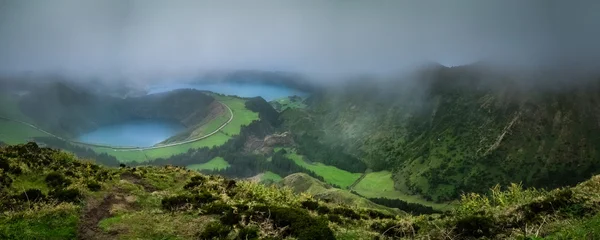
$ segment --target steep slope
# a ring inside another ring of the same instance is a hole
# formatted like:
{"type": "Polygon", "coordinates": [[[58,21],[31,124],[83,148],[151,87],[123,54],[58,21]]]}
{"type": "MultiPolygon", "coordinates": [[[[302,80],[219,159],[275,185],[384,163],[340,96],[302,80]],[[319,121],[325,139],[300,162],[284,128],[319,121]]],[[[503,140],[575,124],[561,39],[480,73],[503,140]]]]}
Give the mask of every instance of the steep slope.
{"type": "Polygon", "coordinates": [[[483,192],[496,183],[523,182],[525,186],[554,187],[572,184],[587,178],[600,170],[600,99],[597,94],[600,90],[598,82],[574,84],[538,80],[539,76],[507,74],[483,70],[478,65],[454,68],[433,67],[415,77],[416,81],[383,83],[379,85],[366,81],[359,81],[348,84],[345,88],[334,90],[312,97],[309,110],[295,109],[282,112],[283,126],[298,135],[309,136],[322,143],[340,147],[360,158],[373,170],[393,170],[397,189],[410,193],[419,194],[436,201],[443,201],[457,198],[461,192],[483,192]]]}

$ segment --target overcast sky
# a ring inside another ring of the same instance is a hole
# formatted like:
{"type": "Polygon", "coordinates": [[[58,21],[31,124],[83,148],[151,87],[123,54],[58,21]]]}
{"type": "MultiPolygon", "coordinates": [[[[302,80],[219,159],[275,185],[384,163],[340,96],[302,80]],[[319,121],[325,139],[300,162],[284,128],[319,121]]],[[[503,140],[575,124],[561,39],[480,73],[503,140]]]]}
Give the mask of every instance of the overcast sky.
{"type": "Polygon", "coordinates": [[[588,0],[561,1],[557,0],[393,0],[386,1],[318,0],[189,1],[177,0],[0,0],[0,72],[37,71],[61,71],[69,73],[130,75],[141,74],[187,73],[217,69],[241,69],[282,70],[331,75],[367,73],[385,73],[399,71],[426,61],[433,61],[448,65],[459,65],[481,60],[493,60],[514,64],[535,64],[567,59],[572,62],[581,58],[591,62],[598,54],[600,1],[588,0]]]}

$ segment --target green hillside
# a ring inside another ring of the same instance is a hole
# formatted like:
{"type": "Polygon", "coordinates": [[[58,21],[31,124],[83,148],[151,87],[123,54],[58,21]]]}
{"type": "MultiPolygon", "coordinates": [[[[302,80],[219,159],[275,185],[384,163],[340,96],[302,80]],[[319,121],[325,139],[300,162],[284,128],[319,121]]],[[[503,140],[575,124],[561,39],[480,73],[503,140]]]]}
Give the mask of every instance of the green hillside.
{"type": "Polygon", "coordinates": [[[305,193],[297,194],[288,188],[268,187],[251,182],[230,180],[216,176],[208,176],[184,168],[171,166],[157,167],[148,166],[112,168],[102,167],[88,161],[81,161],[66,153],[30,144],[0,147],[0,239],[7,239],[375,239],[585,239],[600,238],[599,218],[600,204],[600,176],[596,176],[574,187],[548,191],[522,188],[518,185],[509,186],[505,192],[495,187],[489,197],[472,193],[464,195],[457,208],[443,215],[429,215],[413,216],[401,213],[393,215],[372,204],[356,204],[355,200],[335,201],[353,195],[341,190],[336,190],[304,174],[296,174],[283,179],[283,184],[305,193]]]}
{"type": "Polygon", "coordinates": [[[323,177],[326,182],[332,184],[345,188],[349,186],[353,183],[360,177],[361,173],[352,173],[339,169],[335,167],[326,165],[319,162],[307,162],[303,156],[299,155],[295,152],[290,150],[291,151],[285,155],[290,159],[293,160],[297,165],[315,173],[317,175],[323,177]]]}
{"type": "Polygon", "coordinates": [[[216,157],[205,163],[188,165],[187,168],[193,170],[217,170],[224,169],[230,166],[224,159],[220,157],[216,157]]]}
{"type": "Polygon", "coordinates": [[[307,193],[313,196],[317,199],[333,203],[345,205],[360,208],[365,208],[376,209],[394,215],[405,215],[407,214],[397,209],[390,208],[376,204],[366,199],[353,194],[348,191],[332,187],[304,173],[298,173],[287,176],[281,180],[281,185],[289,188],[298,193],[307,193]]]}
{"type": "MultiPolygon", "coordinates": [[[[478,65],[451,68],[435,67],[425,70],[410,80],[373,84],[369,82],[352,82],[340,87],[345,91],[332,90],[310,97],[308,109],[289,109],[281,113],[284,128],[296,134],[299,144],[303,138],[338,148],[357,157],[374,171],[391,171],[394,182],[394,189],[409,194],[418,194],[429,200],[442,202],[458,198],[462,192],[486,192],[492,185],[520,182],[527,186],[552,188],[574,184],[600,172],[600,115],[598,111],[600,86],[597,81],[574,84],[546,80],[541,76],[491,72],[478,65]]],[[[351,163],[340,163],[336,167],[347,166],[351,163]]]]}

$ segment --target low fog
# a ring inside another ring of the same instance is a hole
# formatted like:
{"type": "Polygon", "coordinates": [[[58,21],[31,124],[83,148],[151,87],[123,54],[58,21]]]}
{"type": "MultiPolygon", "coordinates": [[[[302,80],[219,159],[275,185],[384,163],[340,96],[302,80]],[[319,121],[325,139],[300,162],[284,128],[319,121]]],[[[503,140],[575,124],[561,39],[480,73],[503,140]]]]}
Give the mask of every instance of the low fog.
{"type": "Polygon", "coordinates": [[[0,0],[0,74],[16,74],[24,72],[55,72],[80,76],[113,77],[138,79],[150,76],[166,76],[198,73],[203,71],[250,69],[273,71],[292,71],[316,76],[341,77],[355,74],[374,73],[388,74],[406,70],[423,63],[436,62],[448,66],[461,65],[479,61],[489,61],[506,65],[533,67],[544,66],[560,66],[579,67],[593,64],[600,51],[596,45],[599,41],[600,1],[520,0],[481,0],[347,1],[295,1],[261,0],[252,1],[118,0],[0,0]]]}

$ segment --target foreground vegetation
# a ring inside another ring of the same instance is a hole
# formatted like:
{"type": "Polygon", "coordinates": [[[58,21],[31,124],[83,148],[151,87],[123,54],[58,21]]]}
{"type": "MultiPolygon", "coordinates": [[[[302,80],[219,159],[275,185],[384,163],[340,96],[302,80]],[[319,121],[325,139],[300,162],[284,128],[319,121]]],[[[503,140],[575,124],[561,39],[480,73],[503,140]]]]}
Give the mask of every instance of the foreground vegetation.
{"type": "Polygon", "coordinates": [[[417,239],[467,239],[488,238],[531,239],[595,239],[600,237],[600,176],[596,176],[574,187],[551,190],[525,189],[518,185],[511,185],[505,189],[498,187],[492,188],[489,195],[464,194],[457,208],[449,213],[413,216],[400,213],[395,215],[375,210],[342,205],[317,199],[307,193],[295,194],[289,189],[205,175],[179,167],[135,167],[106,168],[87,161],[81,161],[64,152],[37,147],[33,142],[25,145],[0,147],[0,238],[5,239],[253,239],[380,239],[396,238],[417,239]]]}

